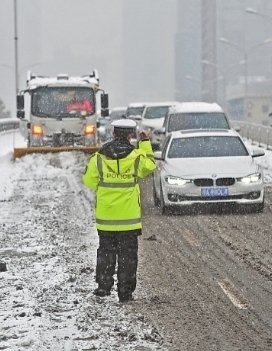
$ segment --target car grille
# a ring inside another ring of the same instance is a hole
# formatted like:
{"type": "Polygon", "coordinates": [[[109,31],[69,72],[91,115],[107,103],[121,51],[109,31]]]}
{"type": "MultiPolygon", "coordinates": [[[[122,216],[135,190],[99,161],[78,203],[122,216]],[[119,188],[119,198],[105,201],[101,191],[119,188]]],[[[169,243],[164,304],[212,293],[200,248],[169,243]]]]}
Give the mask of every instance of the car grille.
{"type": "Polygon", "coordinates": [[[213,179],[205,178],[201,179],[196,179],[194,180],[194,184],[199,187],[206,187],[213,186],[213,179]]]}
{"type": "Polygon", "coordinates": [[[219,178],[217,179],[216,180],[216,185],[219,186],[230,186],[234,184],[235,183],[235,179],[233,178],[219,178]]]}
{"type": "Polygon", "coordinates": [[[189,196],[174,194],[168,194],[168,199],[172,202],[176,202],[191,201],[195,202],[202,201],[210,202],[217,201],[225,202],[227,201],[234,200],[232,201],[243,199],[253,200],[258,199],[261,195],[261,191],[256,191],[258,192],[251,192],[247,194],[233,195],[221,197],[209,197],[193,196],[189,196]]]}
{"type": "Polygon", "coordinates": [[[219,178],[215,180],[213,179],[207,178],[203,178],[201,179],[196,179],[194,180],[194,184],[199,187],[203,187],[222,186],[230,186],[234,184],[235,182],[235,178],[219,178]]]}
{"type": "Polygon", "coordinates": [[[245,196],[241,195],[231,195],[233,196],[215,197],[211,197],[185,196],[178,196],[178,200],[179,202],[186,201],[216,201],[220,200],[223,202],[227,201],[228,200],[236,200],[246,198],[245,196]]]}

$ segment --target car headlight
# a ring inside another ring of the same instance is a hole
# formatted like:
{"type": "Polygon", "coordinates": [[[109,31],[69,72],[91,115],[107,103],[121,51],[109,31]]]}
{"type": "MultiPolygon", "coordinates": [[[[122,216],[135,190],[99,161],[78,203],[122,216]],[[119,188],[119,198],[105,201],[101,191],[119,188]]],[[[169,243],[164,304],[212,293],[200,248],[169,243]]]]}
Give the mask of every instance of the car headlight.
{"type": "Polygon", "coordinates": [[[257,182],[261,180],[261,173],[256,173],[254,174],[253,174],[243,177],[237,179],[237,180],[242,182],[246,184],[253,183],[257,182]]]}
{"type": "Polygon", "coordinates": [[[178,177],[170,176],[166,176],[168,177],[165,177],[166,182],[171,185],[177,185],[182,186],[186,184],[187,183],[192,183],[192,180],[188,179],[186,179],[178,177]]]}

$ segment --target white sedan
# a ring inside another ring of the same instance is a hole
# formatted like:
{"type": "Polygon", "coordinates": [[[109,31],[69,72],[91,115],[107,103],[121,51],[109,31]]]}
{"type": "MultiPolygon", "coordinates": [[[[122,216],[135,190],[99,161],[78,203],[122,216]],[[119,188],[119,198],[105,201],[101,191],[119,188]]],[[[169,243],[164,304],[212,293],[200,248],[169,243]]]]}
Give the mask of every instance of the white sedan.
{"type": "Polygon", "coordinates": [[[238,133],[233,130],[188,130],[173,132],[167,137],[161,151],[156,151],[154,155],[157,162],[157,168],[153,175],[153,191],[154,203],[160,207],[163,214],[168,209],[176,207],[187,209],[197,205],[206,206],[210,204],[214,205],[218,208],[228,205],[233,207],[249,209],[260,213],[264,207],[264,188],[263,171],[254,158],[262,156],[266,153],[261,149],[249,150],[238,133]]]}

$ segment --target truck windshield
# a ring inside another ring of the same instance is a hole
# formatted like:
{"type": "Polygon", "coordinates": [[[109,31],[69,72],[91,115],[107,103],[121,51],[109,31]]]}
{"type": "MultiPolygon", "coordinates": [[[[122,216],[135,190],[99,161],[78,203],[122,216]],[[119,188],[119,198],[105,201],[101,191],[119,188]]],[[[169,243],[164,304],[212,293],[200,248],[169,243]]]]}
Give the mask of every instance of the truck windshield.
{"type": "Polygon", "coordinates": [[[95,113],[94,96],[93,89],[89,88],[81,87],[39,87],[33,91],[32,95],[32,99],[31,106],[32,114],[41,117],[73,117],[91,115],[95,113]]]}

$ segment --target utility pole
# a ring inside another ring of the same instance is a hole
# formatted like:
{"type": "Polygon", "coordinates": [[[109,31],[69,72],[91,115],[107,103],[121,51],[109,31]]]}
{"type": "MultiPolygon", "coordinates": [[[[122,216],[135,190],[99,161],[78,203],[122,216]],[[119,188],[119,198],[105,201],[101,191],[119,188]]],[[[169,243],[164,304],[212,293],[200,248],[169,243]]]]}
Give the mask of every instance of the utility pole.
{"type": "Polygon", "coordinates": [[[202,99],[204,102],[208,102],[212,103],[217,101],[217,86],[216,81],[217,77],[216,62],[217,64],[216,49],[216,0],[202,0],[202,61],[214,62],[215,66],[202,64],[202,99]]]}
{"type": "Polygon", "coordinates": [[[17,26],[17,0],[14,0],[14,32],[15,50],[15,83],[16,97],[19,92],[18,72],[18,43],[17,26]]]}

